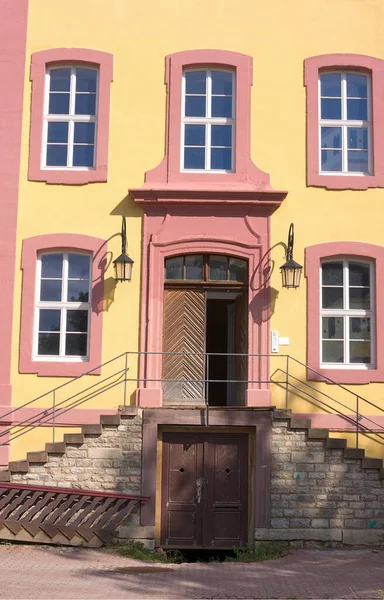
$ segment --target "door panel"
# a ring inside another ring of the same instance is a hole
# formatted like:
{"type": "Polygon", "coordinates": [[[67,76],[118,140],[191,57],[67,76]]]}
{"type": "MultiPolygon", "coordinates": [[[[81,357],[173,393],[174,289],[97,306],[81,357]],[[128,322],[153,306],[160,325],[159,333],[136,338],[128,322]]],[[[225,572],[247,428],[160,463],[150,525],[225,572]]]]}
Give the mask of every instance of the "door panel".
{"type": "MultiPolygon", "coordinates": [[[[248,297],[247,293],[243,293],[236,298],[235,307],[235,352],[238,354],[248,354],[248,297]]],[[[248,365],[247,356],[236,356],[236,379],[238,382],[236,385],[237,389],[236,396],[236,405],[245,405],[245,392],[247,387],[248,371],[248,365]]]]}
{"type": "Polygon", "coordinates": [[[248,438],[246,434],[221,435],[210,433],[165,433],[163,440],[162,523],[161,543],[166,546],[231,548],[247,545],[248,496],[248,438]]]}
{"type": "MultiPolygon", "coordinates": [[[[206,293],[202,291],[186,290],[165,290],[164,301],[164,352],[205,353],[205,336],[206,293]]],[[[202,381],[205,377],[205,358],[203,354],[183,356],[179,354],[165,354],[163,361],[163,379],[184,381],[164,381],[163,385],[164,395],[164,404],[184,404],[188,403],[192,404],[205,403],[205,385],[202,381]]]]}

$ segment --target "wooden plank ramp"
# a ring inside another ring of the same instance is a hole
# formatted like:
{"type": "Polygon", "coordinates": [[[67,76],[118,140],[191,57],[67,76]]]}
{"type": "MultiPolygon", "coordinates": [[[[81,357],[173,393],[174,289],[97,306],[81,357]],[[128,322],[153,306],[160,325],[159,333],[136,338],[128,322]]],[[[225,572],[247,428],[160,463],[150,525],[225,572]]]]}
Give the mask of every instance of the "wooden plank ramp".
{"type": "Polygon", "coordinates": [[[89,547],[98,548],[111,540],[116,529],[129,515],[138,503],[148,500],[148,497],[86,490],[40,486],[33,486],[0,482],[0,539],[4,540],[89,547]]]}

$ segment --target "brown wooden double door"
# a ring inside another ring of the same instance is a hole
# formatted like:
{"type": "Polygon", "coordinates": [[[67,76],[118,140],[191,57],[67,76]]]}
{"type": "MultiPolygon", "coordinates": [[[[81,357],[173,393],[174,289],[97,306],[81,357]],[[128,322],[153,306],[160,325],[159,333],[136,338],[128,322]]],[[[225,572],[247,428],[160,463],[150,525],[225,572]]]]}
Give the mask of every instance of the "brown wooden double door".
{"type": "Polygon", "coordinates": [[[163,434],[162,497],[161,533],[161,545],[188,548],[229,548],[245,546],[247,542],[248,504],[248,434],[193,433],[173,432],[163,434]]]}

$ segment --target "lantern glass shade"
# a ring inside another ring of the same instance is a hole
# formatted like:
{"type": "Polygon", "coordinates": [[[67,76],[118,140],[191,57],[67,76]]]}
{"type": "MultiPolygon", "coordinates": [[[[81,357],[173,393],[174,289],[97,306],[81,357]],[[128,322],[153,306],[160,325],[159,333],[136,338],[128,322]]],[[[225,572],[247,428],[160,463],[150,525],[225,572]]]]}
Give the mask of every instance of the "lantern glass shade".
{"type": "Polygon", "coordinates": [[[132,267],[134,262],[127,254],[123,253],[113,262],[115,271],[115,279],[118,281],[130,281],[132,273],[132,267]]]}
{"type": "Polygon", "coordinates": [[[285,264],[280,267],[281,275],[282,273],[282,283],[283,287],[288,288],[297,288],[299,287],[301,275],[303,267],[298,263],[292,259],[289,259],[285,264]]]}

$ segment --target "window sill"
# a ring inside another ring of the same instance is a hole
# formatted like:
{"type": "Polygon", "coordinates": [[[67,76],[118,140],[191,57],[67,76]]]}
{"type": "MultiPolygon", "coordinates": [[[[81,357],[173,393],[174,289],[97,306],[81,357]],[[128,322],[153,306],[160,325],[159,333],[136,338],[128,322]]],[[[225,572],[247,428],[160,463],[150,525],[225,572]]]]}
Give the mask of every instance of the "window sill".
{"type": "Polygon", "coordinates": [[[333,190],[365,190],[371,188],[384,188],[384,175],[360,175],[345,174],[331,175],[324,173],[308,173],[307,182],[307,186],[320,187],[333,190]]]}
{"type": "MultiPolygon", "coordinates": [[[[357,369],[348,367],[344,368],[325,368],[321,367],[316,369],[318,373],[314,372],[309,369],[307,371],[307,381],[322,381],[330,384],[334,383],[339,384],[367,384],[373,382],[384,382],[384,370],[375,368],[357,368],[357,369]],[[324,377],[329,379],[332,381],[327,381],[324,377]]],[[[317,368],[310,364],[310,368],[317,368]]]]}
{"type": "MultiPolygon", "coordinates": [[[[86,373],[92,369],[92,363],[88,361],[86,362],[65,362],[60,360],[55,362],[50,360],[46,362],[37,360],[33,360],[29,361],[20,361],[19,373],[30,373],[45,377],[78,377],[86,373]]],[[[101,375],[101,369],[99,368],[95,368],[89,375],[101,375]]]]}
{"type": "Polygon", "coordinates": [[[35,181],[44,182],[49,184],[70,185],[84,185],[89,183],[106,182],[107,180],[107,170],[106,166],[101,167],[93,170],[47,169],[33,169],[30,164],[28,175],[28,181],[35,181]]]}

